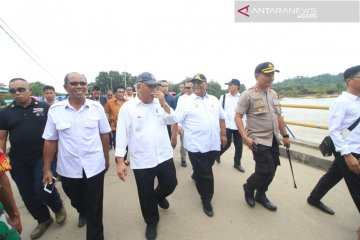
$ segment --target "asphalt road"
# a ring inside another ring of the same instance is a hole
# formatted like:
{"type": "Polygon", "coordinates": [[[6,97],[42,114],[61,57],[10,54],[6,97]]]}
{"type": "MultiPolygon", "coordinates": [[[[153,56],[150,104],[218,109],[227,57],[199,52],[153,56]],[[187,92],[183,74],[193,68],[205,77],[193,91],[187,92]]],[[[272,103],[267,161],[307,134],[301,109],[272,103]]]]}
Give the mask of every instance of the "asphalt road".
{"type": "MultiPolygon", "coordinates": [[[[158,227],[158,240],[233,240],[237,239],[248,240],[276,240],[280,239],[303,240],[317,240],[321,239],[334,240],[351,240],[356,239],[355,230],[360,226],[360,217],[343,180],[322,199],[337,213],[333,216],[328,215],[308,205],[306,199],[309,193],[322,175],[324,171],[296,162],[293,165],[298,188],[294,190],[288,159],[281,158],[281,164],[267,194],[269,199],[278,206],[278,211],[274,213],[267,210],[262,206],[258,204],[253,208],[248,207],[245,201],[242,186],[245,181],[254,170],[254,164],[250,151],[244,147],[242,163],[246,170],[245,174],[233,169],[233,158],[234,150],[233,146],[223,155],[221,164],[215,163],[213,168],[215,177],[215,194],[213,200],[213,204],[215,216],[211,219],[203,213],[200,199],[193,182],[190,177],[192,170],[189,161],[187,168],[180,167],[179,148],[174,149],[175,163],[177,170],[178,185],[175,191],[168,199],[171,207],[167,210],[160,209],[160,221],[158,227]]],[[[104,212],[103,219],[106,239],[115,240],[131,240],[144,239],[145,225],[141,214],[133,172],[130,169],[126,182],[121,182],[117,176],[115,163],[111,160],[111,166],[105,177],[104,212]]],[[[40,239],[53,240],[70,240],[85,239],[85,227],[80,229],[77,226],[78,216],[76,212],[71,206],[69,200],[62,190],[61,183],[56,183],[64,201],[68,216],[66,222],[61,226],[54,223],[40,239]]],[[[14,184],[13,189],[22,219],[23,228],[22,239],[30,239],[30,233],[37,223],[26,210],[14,184]]],[[[114,150],[110,152],[113,159],[114,150]]]]}

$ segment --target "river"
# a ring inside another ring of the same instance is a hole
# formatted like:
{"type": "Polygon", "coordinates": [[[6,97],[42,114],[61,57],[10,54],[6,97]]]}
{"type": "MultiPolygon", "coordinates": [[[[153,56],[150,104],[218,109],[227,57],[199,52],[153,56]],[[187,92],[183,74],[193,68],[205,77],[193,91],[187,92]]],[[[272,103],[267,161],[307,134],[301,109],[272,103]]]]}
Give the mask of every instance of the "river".
{"type": "MultiPolygon", "coordinates": [[[[290,121],[321,125],[328,125],[328,110],[307,109],[295,108],[287,108],[283,107],[283,112],[285,119],[290,121]]],[[[323,138],[328,134],[328,130],[318,129],[313,128],[290,125],[288,125],[291,131],[294,135],[296,139],[304,140],[316,143],[320,143],[323,138]]],[[[329,106],[336,98],[284,98],[281,101],[282,104],[311,105],[318,106],[329,106]]]]}

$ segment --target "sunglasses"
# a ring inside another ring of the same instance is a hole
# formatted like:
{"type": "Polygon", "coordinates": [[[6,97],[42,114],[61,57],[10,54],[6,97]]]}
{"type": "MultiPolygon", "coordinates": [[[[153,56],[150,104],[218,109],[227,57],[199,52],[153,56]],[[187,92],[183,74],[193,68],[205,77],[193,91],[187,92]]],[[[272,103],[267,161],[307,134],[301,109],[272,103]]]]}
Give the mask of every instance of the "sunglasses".
{"type": "Polygon", "coordinates": [[[22,93],[26,91],[27,89],[28,88],[18,87],[20,88],[15,88],[9,89],[9,91],[11,94],[15,94],[17,92],[22,93]]]}
{"type": "Polygon", "coordinates": [[[73,86],[78,86],[76,85],[85,86],[87,85],[87,82],[81,81],[79,82],[68,82],[68,85],[73,86]]]}
{"type": "Polygon", "coordinates": [[[192,87],[185,87],[186,90],[188,90],[192,89],[192,87]]]}

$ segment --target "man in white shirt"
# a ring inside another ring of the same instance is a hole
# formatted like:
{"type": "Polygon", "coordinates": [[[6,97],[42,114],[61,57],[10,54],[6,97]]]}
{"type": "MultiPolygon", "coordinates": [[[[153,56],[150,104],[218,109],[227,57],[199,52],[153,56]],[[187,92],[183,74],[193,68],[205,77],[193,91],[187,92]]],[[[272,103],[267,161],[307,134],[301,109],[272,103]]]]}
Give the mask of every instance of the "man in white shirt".
{"type": "Polygon", "coordinates": [[[312,191],[307,200],[309,204],[329,214],[333,215],[334,211],[321,202],[322,197],[343,178],[344,178],[350,193],[359,212],[360,212],[360,166],[359,162],[360,152],[360,123],[349,133],[348,128],[360,118],[360,65],[345,70],[344,74],[344,78],[347,88],[335,101],[330,107],[329,114],[329,133],[335,147],[334,155],[335,159],[326,173],[319,181],[312,191]]]}
{"type": "Polygon", "coordinates": [[[211,202],[214,192],[214,180],[212,167],[219,153],[221,144],[225,145],[227,140],[226,135],[225,118],[225,114],[218,99],[206,93],[207,85],[206,77],[202,74],[197,74],[192,79],[194,95],[187,97],[182,103],[178,105],[175,114],[177,123],[178,121],[184,130],[184,147],[188,150],[188,154],[193,168],[194,173],[192,177],[195,181],[197,190],[201,197],[204,213],[211,218],[214,214],[211,202]]]}
{"type": "MultiPolygon", "coordinates": [[[[184,146],[183,143],[183,129],[179,123],[178,125],[178,133],[180,136],[180,147],[181,165],[183,167],[187,167],[186,158],[187,160],[187,151],[184,146]]],[[[177,105],[180,105],[184,99],[185,99],[193,94],[193,83],[189,81],[187,81],[184,83],[184,94],[182,94],[179,98],[177,102],[177,105]]]]}
{"type": "Polygon", "coordinates": [[[81,73],[73,72],[66,75],[64,81],[64,87],[69,95],[68,99],[57,103],[51,106],[43,136],[45,140],[44,149],[44,170],[43,184],[52,182],[52,174],[50,170],[50,165],[56,150],[58,148],[57,165],[57,172],[61,177],[61,182],[65,192],[71,200],[71,204],[79,213],[79,218],[78,227],[82,227],[87,223],[86,239],[104,239],[102,216],[103,212],[103,199],[104,177],[105,173],[109,167],[109,133],[111,129],[103,108],[99,102],[87,99],[85,97],[88,90],[86,78],[81,73]]]}
{"type": "Polygon", "coordinates": [[[157,235],[157,226],[159,219],[158,205],[164,209],[169,209],[169,203],[166,198],[173,192],[177,184],[176,172],[173,160],[173,149],[176,145],[176,131],[171,143],[168,136],[167,125],[175,123],[173,113],[174,113],[165,100],[164,95],[158,88],[158,84],[154,76],[151,73],[145,72],[138,76],[136,84],[137,96],[133,99],[125,103],[120,110],[116,129],[120,134],[116,134],[116,145],[115,154],[117,162],[117,172],[120,179],[125,181],[128,162],[124,159],[127,145],[129,150],[131,166],[135,176],[140,204],[143,217],[147,225],[145,235],[147,239],[155,239],[157,235]],[[154,182],[156,176],[158,183],[157,187],[154,190],[154,182]]]}
{"type": "Polygon", "coordinates": [[[229,86],[228,87],[229,93],[225,94],[220,97],[220,102],[226,114],[225,123],[226,121],[226,126],[227,144],[221,148],[220,156],[216,159],[217,163],[220,163],[220,157],[230,146],[233,138],[235,149],[234,164],[234,168],[241,172],[245,172],[244,168],[241,166],[241,162],[243,146],[242,139],[237,129],[235,121],[235,111],[240,95],[239,91],[240,87],[240,81],[237,79],[233,79],[229,82],[225,84],[229,86]]]}

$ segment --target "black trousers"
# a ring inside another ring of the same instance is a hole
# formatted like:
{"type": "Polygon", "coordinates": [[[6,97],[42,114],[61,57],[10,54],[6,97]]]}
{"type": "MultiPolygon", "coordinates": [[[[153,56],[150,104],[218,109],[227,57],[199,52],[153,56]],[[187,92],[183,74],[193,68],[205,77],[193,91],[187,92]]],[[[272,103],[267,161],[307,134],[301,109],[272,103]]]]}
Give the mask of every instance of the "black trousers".
{"type": "Polygon", "coordinates": [[[196,152],[192,152],[188,151],[189,158],[191,162],[194,171],[193,175],[195,179],[196,187],[199,194],[203,203],[210,203],[212,199],[214,192],[214,178],[212,168],[216,158],[219,154],[219,151],[212,151],[204,153],[196,152]]]}
{"type": "Polygon", "coordinates": [[[252,151],[255,162],[255,171],[247,180],[247,187],[251,190],[256,190],[260,192],[266,192],[275,175],[276,170],[278,165],[280,165],[279,152],[279,146],[274,135],[272,145],[271,147],[259,144],[257,144],[257,148],[252,151]]]}
{"type": "Polygon", "coordinates": [[[172,158],[152,168],[142,169],[134,169],[133,171],[135,176],[140,204],[143,217],[147,225],[148,224],[156,223],[159,221],[158,202],[164,199],[174,191],[177,184],[176,172],[174,163],[172,158]],[[155,177],[157,177],[158,183],[157,187],[154,190],[154,183],[155,177]]]}
{"type": "Polygon", "coordinates": [[[238,166],[241,165],[241,162],[243,147],[242,139],[238,131],[239,130],[234,130],[226,128],[227,142],[227,144],[221,148],[220,155],[220,156],[231,146],[232,138],[233,138],[234,145],[235,147],[234,166],[238,166]]]}
{"type": "MultiPolygon", "coordinates": [[[[350,170],[346,164],[345,159],[338,152],[334,152],[335,158],[333,162],[326,173],[322,176],[310,194],[311,198],[315,199],[320,201],[329,190],[333,187],[343,178],[344,178],[349,191],[356,206],[360,214],[360,176],[354,173],[350,170]]],[[[353,153],[354,156],[359,160],[360,155],[353,153]]]]}
{"type": "Polygon", "coordinates": [[[74,178],[68,178],[61,175],[61,181],[64,191],[71,201],[71,205],[81,214],[86,216],[87,223],[86,240],[104,240],[103,227],[103,199],[104,179],[105,171],[104,171],[90,178],[87,178],[85,172],[83,172],[83,178],[78,179],[74,178]]]}

